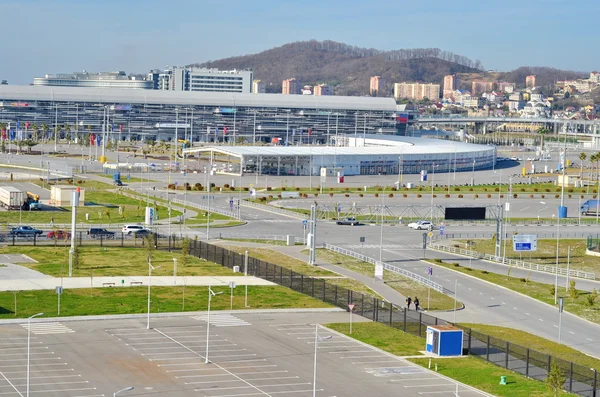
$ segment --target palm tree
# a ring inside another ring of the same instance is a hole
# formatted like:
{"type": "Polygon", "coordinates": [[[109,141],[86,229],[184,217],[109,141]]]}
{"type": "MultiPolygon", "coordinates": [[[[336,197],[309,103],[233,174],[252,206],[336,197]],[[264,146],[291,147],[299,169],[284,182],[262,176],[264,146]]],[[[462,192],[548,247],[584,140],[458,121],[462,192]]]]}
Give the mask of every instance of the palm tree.
{"type": "Polygon", "coordinates": [[[66,124],[63,127],[63,128],[65,132],[65,137],[67,140],[71,140],[70,133],[71,129],[70,125],[66,124]]]}
{"type": "Polygon", "coordinates": [[[33,133],[33,140],[38,141],[39,135],[39,127],[35,124],[31,124],[31,126],[30,127],[33,133]]]}
{"type": "Polygon", "coordinates": [[[46,123],[45,125],[45,123],[41,125],[41,128],[43,132],[43,140],[47,140],[47,132],[49,128],[46,123]]]}
{"type": "Polygon", "coordinates": [[[580,177],[582,180],[583,176],[583,164],[587,157],[586,153],[582,152],[581,152],[579,156],[579,158],[581,162],[581,168],[580,177]]]}
{"type": "Polygon", "coordinates": [[[542,126],[537,130],[537,134],[541,135],[540,136],[540,150],[543,154],[544,136],[545,134],[549,133],[549,130],[546,128],[542,126]]]}

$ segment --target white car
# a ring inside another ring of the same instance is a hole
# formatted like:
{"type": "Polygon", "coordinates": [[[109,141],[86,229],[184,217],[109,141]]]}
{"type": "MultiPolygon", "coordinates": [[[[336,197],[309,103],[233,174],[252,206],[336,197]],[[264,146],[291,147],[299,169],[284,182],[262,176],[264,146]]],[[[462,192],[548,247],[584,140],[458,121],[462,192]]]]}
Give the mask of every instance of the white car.
{"type": "Polygon", "coordinates": [[[429,221],[425,221],[421,221],[415,222],[408,224],[408,227],[413,229],[416,230],[429,230],[433,228],[433,224],[429,221]]]}
{"type": "Polygon", "coordinates": [[[122,233],[127,234],[129,235],[139,231],[144,230],[144,227],[139,225],[124,225],[122,229],[122,233]]]}

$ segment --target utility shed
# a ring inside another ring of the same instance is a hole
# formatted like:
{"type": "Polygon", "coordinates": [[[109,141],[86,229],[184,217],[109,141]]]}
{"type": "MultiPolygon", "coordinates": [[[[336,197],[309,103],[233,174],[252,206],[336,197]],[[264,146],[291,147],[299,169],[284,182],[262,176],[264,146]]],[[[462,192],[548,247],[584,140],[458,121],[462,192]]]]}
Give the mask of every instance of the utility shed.
{"type": "MultiPolygon", "coordinates": [[[[71,206],[71,202],[73,193],[77,190],[78,186],[66,185],[55,185],[51,186],[51,190],[50,205],[57,206],[71,206]]],[[[80,188],[80,193],[79,206],[84,206],[85,198],[85,192],[83,188],[80,188]]]]}
{"type": "Polygon", "coordinates": [[[463,345],[463,330],[452,326],[428,326],[426,333],[426,351],[441,356],[458,356],[462,355],[463,345]]]}

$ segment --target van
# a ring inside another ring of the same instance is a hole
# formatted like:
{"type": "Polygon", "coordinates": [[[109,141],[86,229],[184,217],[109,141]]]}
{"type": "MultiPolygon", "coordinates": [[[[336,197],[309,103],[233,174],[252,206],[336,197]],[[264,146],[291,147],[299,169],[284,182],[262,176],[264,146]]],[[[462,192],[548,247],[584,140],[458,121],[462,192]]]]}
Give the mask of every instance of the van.
{"type": "Polygon", "coordinates": [[[145,229],[143,228],[145,227],[138,225],[124,225],[122,229],[122,233],[130,235],[133,233],[138,232],[145,229]]]}

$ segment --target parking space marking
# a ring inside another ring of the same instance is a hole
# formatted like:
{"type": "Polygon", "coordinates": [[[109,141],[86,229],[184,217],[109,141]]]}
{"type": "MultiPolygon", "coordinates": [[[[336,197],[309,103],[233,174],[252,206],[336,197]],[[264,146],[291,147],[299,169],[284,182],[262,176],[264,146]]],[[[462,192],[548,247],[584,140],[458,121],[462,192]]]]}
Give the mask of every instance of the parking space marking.
{"type": "MultiPolygon", "coordinates": [[[[252,324],[230,314],[224,313],[218,313],[210,315],[210,325],[216,327],[239,326],[248,326],[252,324]]],[[[199,315],[190,318],[206,322],[208,321],[208,315],[199,315]]]]}
{"type": "MultiPolygon", "coordinates": [[[[58,334],[71,333],[76,332],[68,327],[60,323],[56,322],[50,323],[32,323],[30,326],[31,328],[31,333],[38,335],[53,334],[58,334]]],[[[24,323],[26,324],[21,324],[22,328],[28,329],[30,324],[24,323]]]]}

